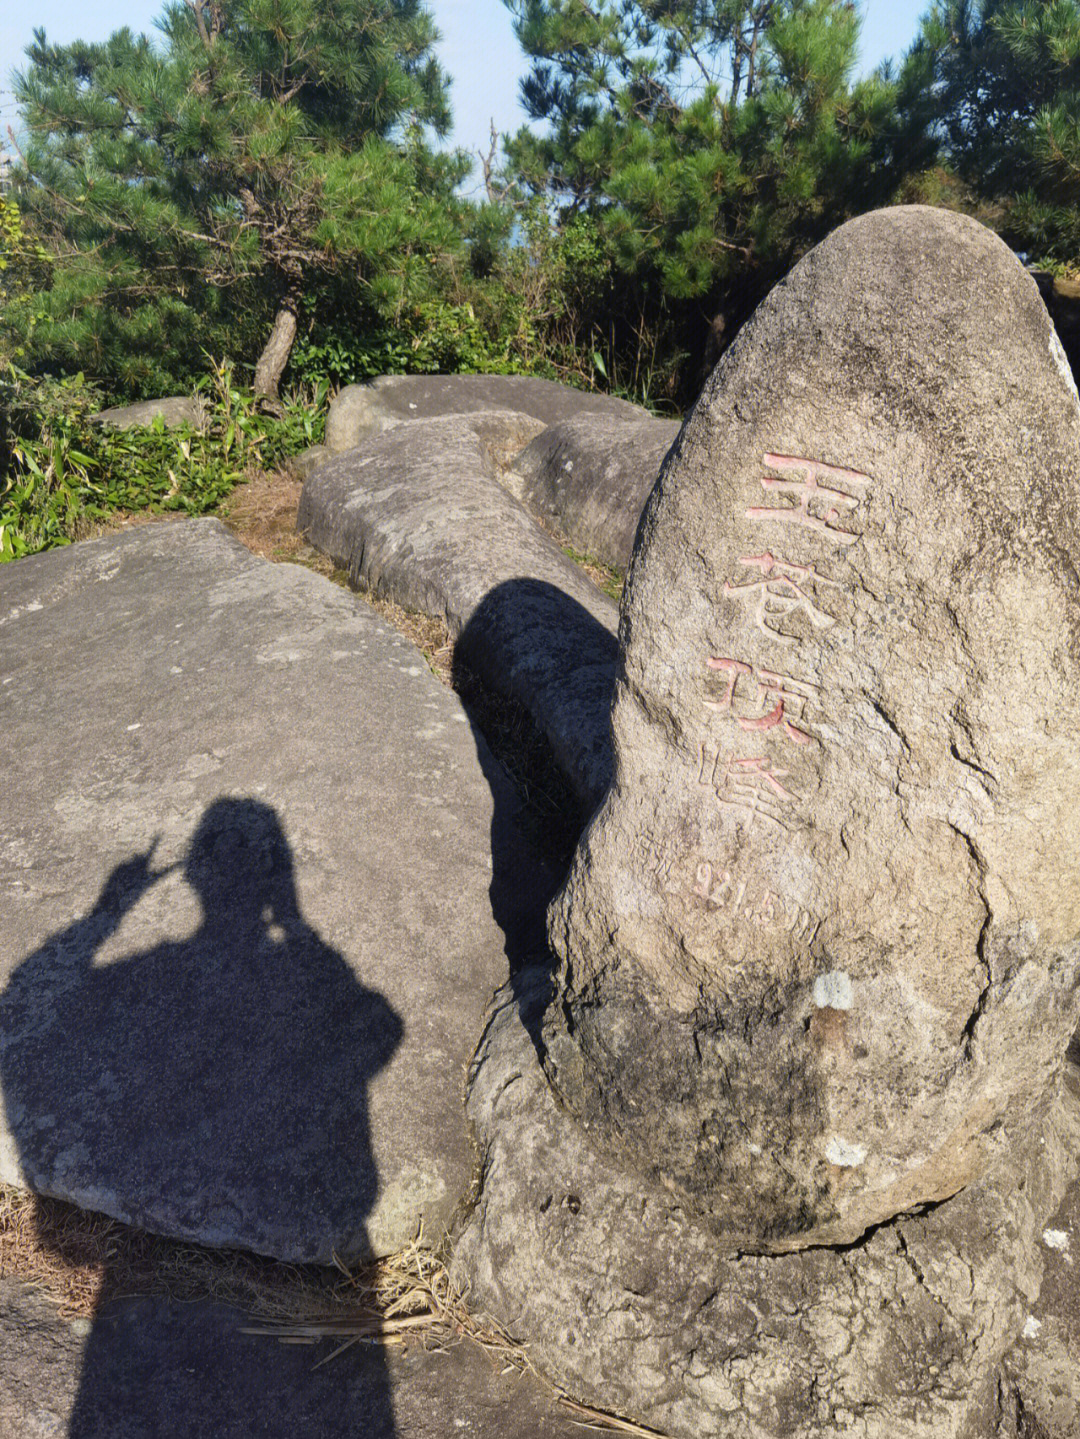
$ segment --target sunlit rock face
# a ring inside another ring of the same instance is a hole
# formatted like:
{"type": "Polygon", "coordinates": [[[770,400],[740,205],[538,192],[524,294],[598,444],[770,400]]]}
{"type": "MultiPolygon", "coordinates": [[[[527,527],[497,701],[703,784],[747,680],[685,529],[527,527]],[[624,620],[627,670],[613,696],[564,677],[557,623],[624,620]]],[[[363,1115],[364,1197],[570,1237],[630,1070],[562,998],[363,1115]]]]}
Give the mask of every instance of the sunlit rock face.
{"type": "Polygon", "coordinates": [[[895,1213],[952,1195],[983,1172],[996,1128],[1016,1125],[1046,1095],[1076,1021],[1080,947],[1080,502],[1080,409],[1071,376],[1033,281],[993,233],[960,216],[914,206],[875,213],[844,225],[771,293],[716,370],[664,466],[639,532],[621,618],[622,667],[613,709],[616,780],[582,843],[549,925],[560,977],[542,1029],[547,1077],[599,1148],[665,1183],[731,1247],[771,1251],[852,1241],[895,1213]]]}

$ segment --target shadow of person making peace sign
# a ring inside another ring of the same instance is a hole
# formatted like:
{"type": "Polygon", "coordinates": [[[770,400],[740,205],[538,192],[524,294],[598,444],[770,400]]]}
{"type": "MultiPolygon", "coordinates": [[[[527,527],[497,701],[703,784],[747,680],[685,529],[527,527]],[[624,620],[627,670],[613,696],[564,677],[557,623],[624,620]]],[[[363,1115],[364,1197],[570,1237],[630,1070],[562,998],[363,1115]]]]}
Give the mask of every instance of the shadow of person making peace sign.
{"type": "MultiPolygon", "coordinates": [[[[0,999],[0,1092],[28,1185],[160,1233],[318,1262],[363,1256],[367,1248],[365,1221],[378,1192],[367,1114],[368,1085],[390,1059],[402,1036],[402,1024],[387,1000],[359,982],[350,965],[307,924],[298,905],[291,852],[274,809],[251,799],[225,798],[206,809],[182,864],[154,870],[154,846],[114,868],[91,912],[51,938],[17,967],[0,999]],[[163,940],[142,952],[100,963],[100,949],[142,897],[178,867],[201,904],[202,920],[188,938],[163,940]]],[[[117,1327],[97,1318],[85,1351],[81,1386],[68,1433],[74,1439],[105,1439],[106,1434],[247,1436],[308,1433],[283,1414],[272,1343],[236,1335],[238,1344],[170,1339],[153,1352],[152,1325],[117,1327]],[[219,1406],[221,1393],[232,1390],[256,1407],[231,1426],[219,1406]],[[164,1388],[175,1381],[185,1391],[171,1425],[156,1418],[171,1411],[164,1388]],[[265,1366],[267,1382],[227,1374],[229,1364],[265,1366]],[[220,1368],[192,1384],[192,1362],[220,1368]],[[214,1410],[201,1417],[190,1408],[197,1391],[214,1410]],[[112,1352],[120,1342],[142,1348],[135,1358],[112,1352]]],[[[395,1432],[385,1375],[368,1374],[365,1432],[380,1439],[395,1432]]]]}

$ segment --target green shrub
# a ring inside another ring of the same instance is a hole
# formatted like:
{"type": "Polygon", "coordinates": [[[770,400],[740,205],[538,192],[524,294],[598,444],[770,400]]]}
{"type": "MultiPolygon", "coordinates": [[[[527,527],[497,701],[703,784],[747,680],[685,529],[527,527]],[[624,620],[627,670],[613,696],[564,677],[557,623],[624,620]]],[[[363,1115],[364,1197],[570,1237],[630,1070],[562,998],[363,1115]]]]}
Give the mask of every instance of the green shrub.
{"type": "Polygon", "coordinates": [[[93,524],[118,511],[153,510],[197,514],[209,513],[253,469],[273,470],[289,456],[321,440],[328,392],[325,384],[303,402],[295,397],[285,403],[281,419],[260,413],[251,394],[235,385],[231,365],[222,363],[205,384],[207,420],[203,428],[166,429],[160,418],[149,428],[107,429],[91,424],[89,416],[100,407],[101,395],[80,376],[60,381],[33,381],[11,366],[5,383],[9,430],[6,473],[0,481],[0,562],[71,542],[93,524]]]}

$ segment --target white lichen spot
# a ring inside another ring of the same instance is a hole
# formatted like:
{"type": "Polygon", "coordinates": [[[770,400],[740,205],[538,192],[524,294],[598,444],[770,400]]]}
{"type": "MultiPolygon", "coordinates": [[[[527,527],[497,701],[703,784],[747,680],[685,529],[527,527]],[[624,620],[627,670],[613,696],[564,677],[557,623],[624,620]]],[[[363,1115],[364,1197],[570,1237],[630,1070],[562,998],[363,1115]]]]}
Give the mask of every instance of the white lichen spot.
{"type": "Polygon", "coordinates": [[[752,1155],[759,1156],[764,1152],[761,1146],[755,1143],[749,1143],[747,1146],[748,1150],[752,1155]]]}
{"type": "Polygon", "coordinates": [[[1051,325],[1050,336],[1050,353],[1055,366],[1074,396],[1080,401],[1080,397],[1071,368],[1062,345],[1055,329],[1051,325]]]}
{"type": "Polygon", "coordinates": [[[813,988],[813,1001],[818,1008],[831,1008],[841,1010],[850,1010],[853,1002],[853,987],[849,975],[842,971],[831,971],[816,978],[813,988]]]}
{"type": "Polygon", "coordinates": [[[1052,1229],[1048,1229],[1043,1232],[1043,1242],[1050,1248],[1064,1253],[1068,1251],[1070,1246],[1069,1234],[1065,1231],[1052,1229]]]}
{"type": "Polygon", "coordinates": [[[826,1156],[830,1163],[839,1167],[857,1167],[863,1163],[867,1154],[867,1147],[849,1141],[838,1136],[834,1136],[828,1143],[825,1150],[826,1156]]]}
{"type": "Polygon", "coordinates": [[[1042,1325],[1041,1321],[1032,1315],[1026,1321],[1022,1331],[1022,1337],[1029,1340],[1037,1337],[1041,1329],[1042,1325]]]}

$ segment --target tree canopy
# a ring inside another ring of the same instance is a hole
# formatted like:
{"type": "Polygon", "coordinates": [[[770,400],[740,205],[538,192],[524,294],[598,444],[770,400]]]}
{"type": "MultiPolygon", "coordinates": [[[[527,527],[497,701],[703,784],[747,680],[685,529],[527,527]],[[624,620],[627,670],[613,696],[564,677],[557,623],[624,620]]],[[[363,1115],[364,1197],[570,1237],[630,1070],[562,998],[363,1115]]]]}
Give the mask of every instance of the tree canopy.
{"type": "Polygon", "coordinates": [[[48,237],[59,261],[36,339],[45,354],[77,356],[87,368],[118,373],[132,390],[160,388],[161,355],[191,355],[215,324],[263,327],[256,390],[273,397],[292,345],[301,298],[320,275],[348,267],[374,306],[391,307],[423,278],[429,254],[449,244],[453,230],[452,188],[466,168],[460,155],[435,156],[424,138],[449,126],[448,83],[431,51],[437,32],[417,0],[175,0],[159,19],[158,43],[122,28],[102,44],[50,45],[39,30],[15,86],[30,137],[22,162],[18,196],[40,235],[48,237]]]}
{"type": "Polygon", "coordinates": [[[852,214],[890,201],[906,174],[929,164],[935,154],[919,89],[907,73],[852,82],[860,19],[847,0],[507,0],[521,44],[533,62],[522,93],[531,118],[547,123],[546,133],[523,128],[508,145],[512,173],[523,191],[554,203],[564,222],[589,215],[621,275],[655,297],[708,309],[715,324],[731,328],[803,250],[852,214]]]}
{"type": "Polygon", "coordinates": [[[1080,5],[1076,0],[937,0],[924,21],[915,52],[931,66],[934,108],[950,162],[981,200],[1001,207],[996,221],[1011,243],[1046,260],[1076,263],[1080,255],[1080,5]]]}

